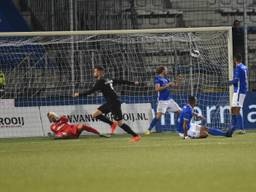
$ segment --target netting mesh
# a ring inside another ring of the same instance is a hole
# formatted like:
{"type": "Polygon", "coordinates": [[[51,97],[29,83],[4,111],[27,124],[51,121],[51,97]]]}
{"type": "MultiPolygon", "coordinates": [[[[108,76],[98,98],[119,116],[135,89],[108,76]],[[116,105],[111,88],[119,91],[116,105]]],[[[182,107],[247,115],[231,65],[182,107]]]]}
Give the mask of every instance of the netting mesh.
{"type": "MultiPolygon", "coordinates": [[[[27,106],[58,105],[85,104],[96,104],[104,102],[104,100],[99,92],[86,97],[73,98],[72,95],[75,91],[86,90],[93,86],[94,82],[92,74],[92,68],[97,65],[105,66],[106,72],[106,76],[110,78],[123,79],[133,81],[137,80],[142,83],[137,87],[127,85],[114,87],[124,103],[152,103],[153,108],[156,104],[156,94],[153,81],[155,74],[155,69],[160,65],[168,66],[169,74],[169,79],[174,80],[178,74],[184,78],[180,86],[171,90],[174,98],[181,107],[185,104],[189,94],[197,96],[199,103],[198,111],[203,113],[207,118],[207,124],[212,127],[219,128],[226,128],[229,122],[228,111],[225,106],[229,104],[228,88],[225,83],[228,79],[228,61],[227,32],[189,32],[137,34],[125,34],[62,36],[11,37],[0,37],[0,66],[6,77],[6,83],[4,90],[1,94],[1,99],[11,99],[15,98],[15,103],[16,107],[27,106]]],[[[169,125],[168,125],[167,129],[175,129],[169,125]]]]}

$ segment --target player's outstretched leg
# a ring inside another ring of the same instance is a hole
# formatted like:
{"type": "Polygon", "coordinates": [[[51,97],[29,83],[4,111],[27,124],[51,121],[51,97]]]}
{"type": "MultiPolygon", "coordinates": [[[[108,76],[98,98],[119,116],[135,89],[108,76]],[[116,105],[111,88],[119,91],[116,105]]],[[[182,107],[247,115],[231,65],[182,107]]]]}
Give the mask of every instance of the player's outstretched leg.
{"type": "Polygon", "coordinates": [[[78,125],[81,126],[77,128],[79,129],[80,128],[82,130],[93,133],[99,135],[101,134],[96,130],[96,129],[84,124],[82,125],[78,125]]]}
{"type": "Polygon", "coordinates": [[[96,116],[96,119],[98,119],[110,125],[111,127],[111,134],[115,134],[114,133],[118,125],[115,121],[113,121],[109,120],[106,116],[102,115],[98,115],[100,116],[96,116]]]}
{"type": "Polygon", "coordinates": [[[208,132],[210,135],[217,136],[226,136],[226,132],[223,131],[219,129],[215,128],[208,128],[208,132]]]}
{"type": "Polygon", "coordinates": [[[92,116],[94,117],[92,118],[95,118],[104,122],[110,125],[111,127],[111,134],[115,134],[114,133],[117,127],[117,123],[114,121],[112,121],[104,115],[102,113],[100,110],[96,110],[98,111],[94,112],[92,116]]]}
{"type": "Polygon", "coordinates": [[[132,137],[130,141],[132,142],[136,142],[140,140],[141,139],[139,135],[134,132],[128,125],[122,122],[122,120],[119,120],[118,123],[119,126],[127,133],[131,135],[132,135],[132,137]]]}
{"type": "Polygon", "coordinates": [[[102,115],[95,116],[95,118],[100,120],[110,125],[112,125],[113,122],[108,118],[105,116],[101,114],[102,115]]]}
{"type": "Polygon", "coordinates": [[[78,127],[77,127],[80,133],[83,131],[85,131],[93,133],[100,136],[100,137],[104,137],[109,138],[109,136],[107,135],[100,134],[100,132],[96,129],[85,124],[79,124],[78,127]]]}

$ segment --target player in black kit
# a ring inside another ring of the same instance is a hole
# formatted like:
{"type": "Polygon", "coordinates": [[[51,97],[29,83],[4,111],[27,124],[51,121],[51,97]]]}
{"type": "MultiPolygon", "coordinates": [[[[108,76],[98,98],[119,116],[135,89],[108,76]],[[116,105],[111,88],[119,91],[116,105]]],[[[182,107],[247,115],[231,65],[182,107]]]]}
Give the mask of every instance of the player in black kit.
{"type": "Polygon", "coordinates": [[[94,69],[93,76],[97,79],[95,85],[91,89],[87,91],[83,91],[79,93],[78,92],[73,95],[75,96],[88,95],[93,93],[96,91],[100,91],[103,95],[106,100],[106,103],[102,105],[92,114],[93,118],[95,118],[107,123],[111,126],[111,133],[113,134],[117,126],[121,127],[124,131],[133,136],[131,140],[132,142],[136,142],[140,140],[140,136],[133,131],[127,124],[123,123],[123,118],[121,108],[121,103],[115,91],[114,90],[113,85],[118,84],[138,85],[138,82],[132,82],[124,80],[119,80],[115,79],[111,80],[106,78],[104,78],[104,68],[100,66],[95,66],[94,69]],[[114,119],[117,123],[113,122],[103,114],[106,114],[110,112],[114,115],[114,119]]]}

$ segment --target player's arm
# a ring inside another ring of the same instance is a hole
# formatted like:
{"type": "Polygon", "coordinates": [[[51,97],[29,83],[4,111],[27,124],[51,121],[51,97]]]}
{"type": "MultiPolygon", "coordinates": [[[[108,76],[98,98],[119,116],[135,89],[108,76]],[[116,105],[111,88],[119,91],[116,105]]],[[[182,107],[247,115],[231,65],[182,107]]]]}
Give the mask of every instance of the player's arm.
{"type": "Polygon", "coordinates": [[[55,140],[60,139],[69,139],[73,138],[66,133],[67,132],[56,131],[52,130],[52,132],[48,132],[48,137],[51,139],[57,139],[55,140]]]}
{"type": "Polygon", "coordinates": [[[189,120],[184,118],[183,124],[182,127],[183,125],[184,135],[184,139],[187,139],[188,137],[188,131],[189,127],[188,129],[189,120]]]}
{"type": "Polygon", "coordinates": [[[155,83],[155,91],[158,92],[162,91],[166,89],[179,86],[179,85],[183,79],[181,76],[182,75],[178,75],[177,79],[171,82],[170,82],[167,84],[163,86],[160,86],[160,84],[157,80],[155,83]]]}
{"type": "Polygon", "coordinates": [[[59,132],[56,134],[55,135],[53,139],[57,140],[60,139],[72,139],[73,137],[69,135],[65,132],[59,132]]]}
{"type": "Polygon", "coordinates": [[[162,86],[158,83],[155,84],[155,90],[156,92],[160,92],[164,90],[169,88],[174,87],[176,86],[176,82],[174,81],[172,82],[171,82],[163,86],[162,86]]]}
{"type": "Polygon", "coordinates": [[[230,84],[228,85],[233,85],[238,83],[240,77],[240,73],[239,69],[236,68],[235,73],[233,79],[228,82],[230,84]]]}
{"type": "Polygon", "coordinates": [[[80,96],[85,96],[89,95],[93,93],[99,89],[99,80],[92,88],[86,91],[76,92],[75,92],[73,96],[75,97],[80,96]]]}
{"type": "Polygon", "coordinates": [[[160,92],[164,90],[169,88],[171,83],[165,84],[167,85],[161,86],[161,85],[160,81],[157,79],[156,78],[154,84],[155,82],[155,90],[156,92],[160,92]]]}
{"type": "Polygon", "coordinates": [[[184,135],[184,139],[189,139],[188,135],[188,131],[190,126],[190,121],[192,118],[193,114],[192,110],[188,110],[184,112],[183,121],[182,128],[183,126],[184,135]]]}
{"type": "Polygon", "coordinates": [[[137,81],[131,81],[119,79],[113,79],[113,83],[114,85],[118,84],[131,85],[137,85],[140,83],[137,81]]]}
{"type": "Polygon", "coordinates": [[[62,115],[59,120],[60,121],[63,123],[65,123],[69,121],[68,117],[64,115],[62,115]]]}
{"type": "Polygon", "coordinates": [[[158,83],[156,83],[155,86],[155,91],[158,92],[162,91],[169,88],[169,85],[167,84],[163,86],[162,86],[158,83]]]}
{"type": "Polygon", "coordinates": [[[195,112],[192,113],[194,117],[201,119],[205,119],[205,117],[204,116],[199,114],[195,112]]]}
{"type": "Polygon", "coordinates": [[[178,87],[184,79],[183,79],[181,75],[178,75],[176,79],[173,81],[169,83],[169,87],[178,87]]]}

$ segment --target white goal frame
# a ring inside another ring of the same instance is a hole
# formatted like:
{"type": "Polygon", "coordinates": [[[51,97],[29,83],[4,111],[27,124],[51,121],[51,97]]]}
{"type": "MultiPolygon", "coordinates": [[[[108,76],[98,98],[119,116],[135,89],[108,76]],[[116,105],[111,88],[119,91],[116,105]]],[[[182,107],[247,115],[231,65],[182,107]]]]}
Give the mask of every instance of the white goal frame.
{"type": "MultiPolygon", "coordinates": [[[[83,36],[116,35],[129,35],[146,34],[144,35],[151,34],[186,33],[198,33],[203,32],[212,34],[214,35],[219,33],[217,32],[225,33],[225,40],[221,42],[223,42],[225,53],[224,57],[225,59],[225,81],[233,78],[233,55],[232,26],[225,26],[223,27],[208,27],[186,28],[176,28],[154,29],[143,29],[121,30],[108,30],[86,31],[54,31],[48,32],[44,31],[34,32],[0,32],[0,38],[2,38],[7,42],[9,41],[4,39],[10,37],[50,37],[57,37],[59,36],[68,37],[69,41],[69,45],[68,50],[70,54],[70,69],[70,90],[69,88],[70,93],[74,93],[76,88],[75,83],[75,51],[76,36],[83,36]]],[[[28,111],[28,113],[24,113],[25,114],[24,118],[32,120],[25,123],[33,125],[38,122],[33,121],[41,121],[42,131],[40,127],[32,133],[27,133],[31,131],[31,126],[28,126],[25,131],[17,128],[18,131],[14,133],[17,137],[32,136],[41,136],[46,134],[44,127],[48,127],[43,124],[44,120],[42,120],[41,109],[40,106],[33,107],[25,107],[25,112],[28,111]],[[30,119],[30,114],[35,115],[30,119]]],[[[15,107],[9,110],[7,105],[3,107],[3,112],[1,113],[5,115],[10,119],[8,115],[13,113],[13,110],[18,114],[20,114],[24,112],[24,108],[15,107]]],[[[228,90],[225,87],[225,103],[227,103],[229,98],[229,104],[232,105],[233,88],[231,85],[228,90]]],[[[6,131],[3,136],[6,137],[13,137],[12,132],[6,131]]],[[[193,94],[193,81],[191,81],[191,94],[193,94]]],[[[220,52],[216,52],[214,56],[219,56],[220,52]]],[[[58,106],[54,106],[53,110],[57,110],[58,106]]],[[[47,106],[48,110],[52,106],[47,106]]],[[[151,113],[151,105],[146,109],[150,108],[151,113]]],[[[22,46],[20,43],[16,46],[22,46]]],[[[17,119],[22,120],[24,124],[24,119],[17,119]]],[[[210,45],[207,49],[211,49],[210,45]]],[[[224,87],[228,84],[223,84],[224,87]]],[[[205,64],[206,69],[207,68],[207,64],[205,64]]],[[[17,118],[21,118],[18,115],[17,118]]],[[[6,53],[8,54],[8,49],[6,53]]],[[[204,67],[204,64],[201,66],[204,67]]],[[[228,109],[227,107],[224,109],[228,109]]],[[[46,114],[45,112],[42,114],[46,114]]]]}
{"type": "MultiPolygon", "coordinates": [[[[78,31],[51,31],[45,32],[47,31],[31,32],[2,32],[0,33],[0,37],[11,37],[28,36],[26,37],[33,36],[67,36],[88,35],[104,35],[109,34],[107,35],[116,34],[139,34],[137,33],[144,34],[152,33],[183,32],[211,32],[218,31],[227,32],[228,61],[229,77],[230,81],[233,77],[233,50],[232,31],[232,27],[230,26],[224,26],[220,27],[206,27],[184,28],[175,28],[153,29],[139,29],[117,30],[100,30],[78,31]]],[[[232,104],[232,100],[233,90],[232,86],[230,86],[229,91],[229,101],[230,105],[232,104]]]]}

